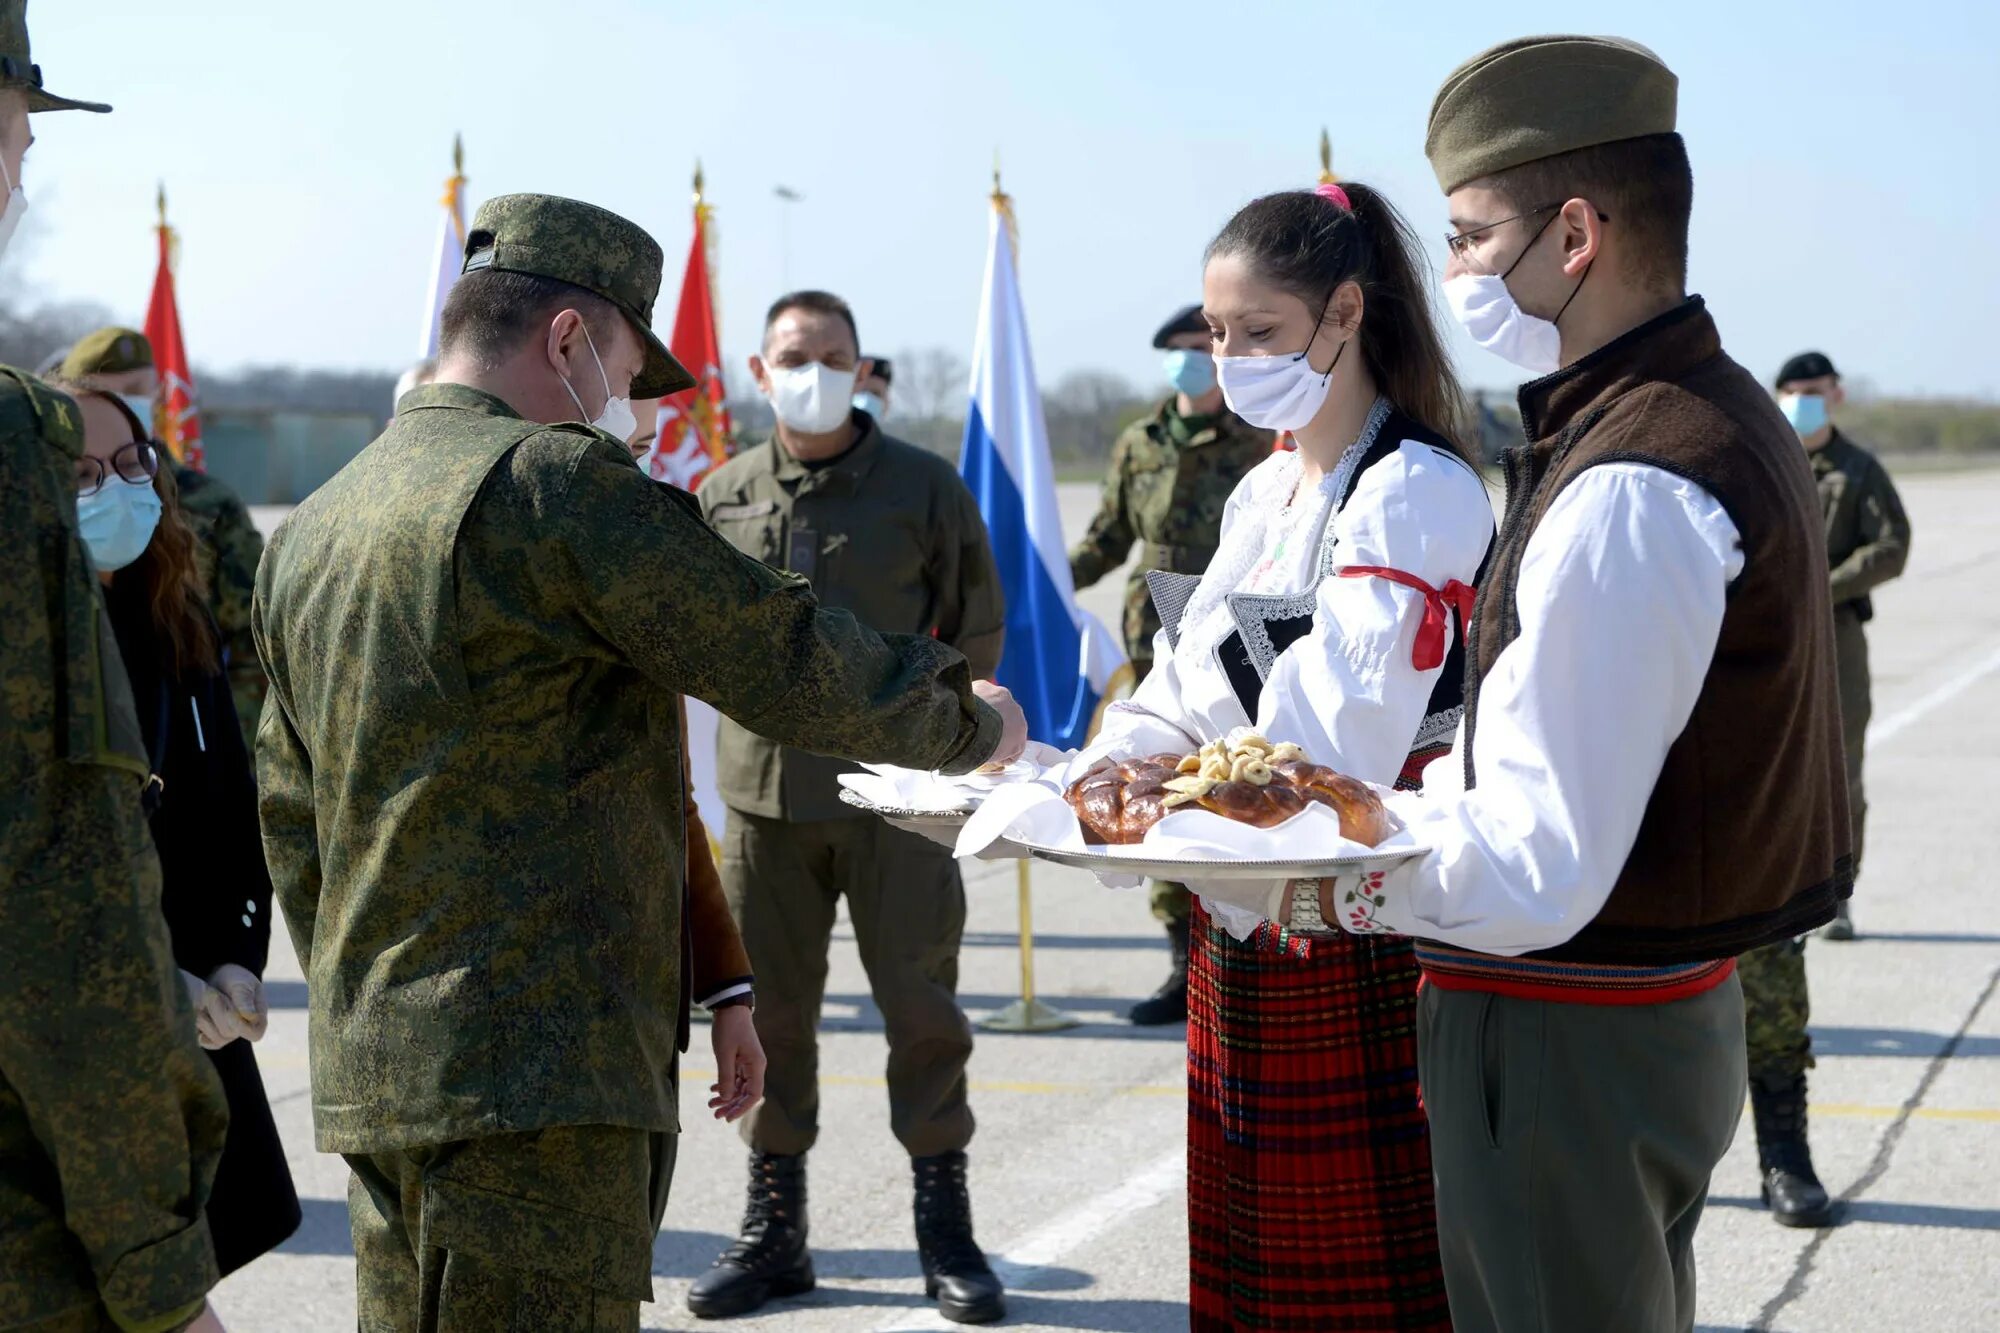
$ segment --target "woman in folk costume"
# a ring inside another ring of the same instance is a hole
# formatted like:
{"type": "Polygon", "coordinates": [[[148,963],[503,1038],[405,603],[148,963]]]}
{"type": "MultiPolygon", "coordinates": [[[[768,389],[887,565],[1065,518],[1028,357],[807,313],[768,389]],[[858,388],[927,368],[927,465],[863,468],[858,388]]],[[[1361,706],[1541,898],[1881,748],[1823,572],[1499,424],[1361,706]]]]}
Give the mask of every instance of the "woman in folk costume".
{"type": "MultiPolygon", "coordinates": [[[[1229,408],[1256,427],[1293,432],[1297,450],[1275,454],[1247,475],[1228,502],[1218,553],[1202,577],[1152,576],[1163,619],[1154,669],[1132,699],[1110,707],[1096,749],[1109,758],[1189,750],[1243,726],[1302,746],[1308,759],[1378,784],[1416,785],[1426,760],[1446,750],[1460,709],[1461,628],[1494,528],[1489,502],[1460,435],[1463,400],[1432,320],[1415,241],[1383,196],[1357,184],[1259,198],[1235,216],[1208,249],[1203,300],[1229,408]]],[[[1449,1329],[1439,1258],[1426,1125],[1417,1094],[1414,1019],[1418,970],[1407,940],[1295,934],[1223,904],[1202,903],[1194,922],[1189,1001],[1191,1325],[1195,1328],[1449,1329]]]]}

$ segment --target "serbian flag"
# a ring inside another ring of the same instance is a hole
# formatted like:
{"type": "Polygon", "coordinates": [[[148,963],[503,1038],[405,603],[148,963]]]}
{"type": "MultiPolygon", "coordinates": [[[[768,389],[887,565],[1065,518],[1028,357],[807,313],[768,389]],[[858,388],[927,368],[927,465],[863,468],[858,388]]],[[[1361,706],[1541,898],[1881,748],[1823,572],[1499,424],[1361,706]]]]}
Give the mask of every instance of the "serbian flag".
{"type": "Polygon", "coordinates": [[[727,459],[731,425],[725,402],[718,331],[707,253],[709,207],[703,202],[697,174],[693,235],[684,275],[677,314],[668,345],[675,358],[696,378],[696,385],[660,400],[656,440],[639,462],[650,477],[693,491],[708,472],[727,459]]]}
{"type": "Polygon", "coordinates": [[[198,471],[206,471],[195,388],[182,336],[172,266],[174,236],[165,219],[164,191],[160,195],[160,222],[157,228],[159,251],[158,265],[143,329],[153,349],[159,382],[155,400],[155,432],[176,460],[198,471]]]}
{"type": "Polygon", "coordinates": [[[959,468],[983,516],[1006,595],[1006,639],[996,680],[1010,689],[1023,708],[1033,737],[1059,748],[1080,748],[1111,675],[1125,659],[1121,647],[1101,622],[1077,605],[1059,518],[1052,461],[1015,271],[1010,202],[996,187],[987,266],[973,358],[970,406],[959,468]]]}
{"type": "Polygon", "coordinates": [[[439,334],[442,310],[464,263],[466,231],[463,210],[463,187],[467,183],[462,171],[463,161],[462,138],[454,136],[453,174],[447,179],[440,202],[443,208],[422,315],[418,352],[419,358],[436,358],[439,348],[439,334]]]}

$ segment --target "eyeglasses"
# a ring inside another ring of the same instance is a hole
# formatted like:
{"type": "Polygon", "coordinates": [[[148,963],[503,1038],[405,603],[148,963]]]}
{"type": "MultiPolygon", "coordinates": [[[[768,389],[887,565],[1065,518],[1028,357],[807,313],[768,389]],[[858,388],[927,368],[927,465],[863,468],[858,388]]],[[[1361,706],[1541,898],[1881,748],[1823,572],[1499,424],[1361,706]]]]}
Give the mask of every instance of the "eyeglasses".
{"type": "MultiPolygon", "coordinates": [[[[1474,239],[1513,221],[1530,219],[1563,207],[1566,201],[1540,206],[1521,213],[1469,228],[1460,233],[1447,233],[1444,239],[1449,254],[1455,258],[1463,259],[1469,251],[1474,239]]],[[[1600,222],[1610,222],[1609,215],[1600,210],[1595,214],[1600,222]]]]}
{"type": "Polygon", "coordinates": [[[116,451],[109,461],[86,455],[76,460],[77,495],[83,497],[98,493],[113,473],[128,484],[146,485],[158,474],[160,459],[160,449],[156,441],[140,440],[126,444],[116,451]]]}

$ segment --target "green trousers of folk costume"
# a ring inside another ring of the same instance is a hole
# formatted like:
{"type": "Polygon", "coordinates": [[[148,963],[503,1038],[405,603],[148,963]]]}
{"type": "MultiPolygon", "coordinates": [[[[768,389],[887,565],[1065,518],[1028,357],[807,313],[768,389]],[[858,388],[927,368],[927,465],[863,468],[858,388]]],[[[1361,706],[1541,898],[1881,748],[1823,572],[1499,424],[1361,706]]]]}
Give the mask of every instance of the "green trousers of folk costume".
{"type": "Polygon", "coordinates": [[[964,1073],[972,1048],[972,1031],[957,1001],[958,959],[966,912],[962,881],[951,850],[873,818],[791,822],[730,811],[719,870],[756,978],[755,1024],[768,1060],[764,1101],[741,1122],[744,1140],[757,1151],[797,1156],[813,1148],[818,1133],[818,1026],[828,972],[828,955],[838,899],[845,895],[863,967],[884,1020],[889,1051],[886,1070],[892,1132],[914,1158],[965,1149],[974,1132],[964,1073]]]}
{"type": "Polygon", "coordinates": [[[1851,605],[1835,608],[1836,661],[1853,842],[1853,856],[1858,875],[1862,861],[1866,807],[1863,768],[1866,731],[1872,715],[1872,686],[1865,629],[1857,611],[1851,605]]]}
{"type": "Polygon", "coordinates": [[[1420,1079],[1431,1129],[1441,1250],[1454,1327],[1460,1333],[1685,1333],[1695,1321],[1693,1241],[1713,1169],[1728,1148],[1740,1118],[1746,1090],[1742,993],[1735,977],[1701,995],[1654,1006],[1556,1003],[1424,985],[1418,1011],[1420,1079]]]}
{"type": "Polygon", "coordinates": [[[1748,1073],[1754,1079],[1786,1079],[1798,1076],[1814,1065],[1808,1026],[1810,1011],[1804,955],[1805,938],[1766,945],[1740,956],[1737,966],[1744,998],[1748,1073]]]}
{"type": "Polygon", "coordinates": [[[640,1302],[651,1299],[651,1255],[672,1178],[678,1135],[611,1126],[565,1126],[430,1146],[346,1156],[351,1169],[349,1204],[357,1266],[359,1333],[636,1333],[640,1302]]]}

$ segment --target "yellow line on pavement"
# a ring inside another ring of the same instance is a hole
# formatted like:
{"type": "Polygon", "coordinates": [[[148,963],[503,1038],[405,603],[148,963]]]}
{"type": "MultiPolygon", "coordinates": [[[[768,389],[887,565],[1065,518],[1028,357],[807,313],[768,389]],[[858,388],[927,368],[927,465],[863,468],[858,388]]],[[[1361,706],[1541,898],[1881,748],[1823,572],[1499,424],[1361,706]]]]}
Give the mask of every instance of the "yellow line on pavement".
{"type": "MultiPolygon", "coordinates": [[[[2000,1108],[1959,1108],[1919,1106],[1911,1111],[1913,1119],[1950,1120],[1986,1123],[2000,1123],[2000,1108]]],[[[1848,1104],[1814,1104],[1808,1106],[1808,1115],[1879,1119],[1890,1119],[1901,1113],[1901,1107],[1848,1104]]]]}

